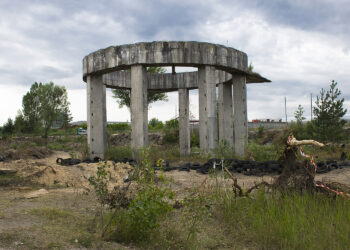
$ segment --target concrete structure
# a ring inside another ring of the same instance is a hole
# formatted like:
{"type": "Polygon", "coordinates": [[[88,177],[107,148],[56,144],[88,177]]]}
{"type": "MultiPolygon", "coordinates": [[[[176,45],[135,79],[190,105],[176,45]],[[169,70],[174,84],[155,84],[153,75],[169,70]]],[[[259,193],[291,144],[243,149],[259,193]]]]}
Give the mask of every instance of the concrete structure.
{"type": "Polygon", "coordinates": [[[189,111],[188,90],[199,88],[200,148],[208,152],[216,147],[218,139],[225,140],[235,147],[237,154],[244,155],[247,141],[247,116],[246,83],[270,82],[258,74],[248,72],[247,55],[241,51],[220,45],[198,42],[150,42],[108,47],[92,53],[83,59],[83,78],[88,84],[88,141],[91,159],[96,156],[103,158],[106,141],[105,132],[106,122],[105,87],[131,89],[132,148],[137,149],[147,145],[148,129],[147,90],[174,91],[179,91],[179,116],[180,150],[182,156],[190,153],[189,137],[189,111]],[[150,66],[180,66],[197,67],[199,72],[192,72],[173,74],[146,74],[146,68],[150,66]],[[216,95],[216,86],[219,86],[219,134],[218,129],[216,95]],[[232,122],[232,85],[234,94],[234,122],[232,122]]]}

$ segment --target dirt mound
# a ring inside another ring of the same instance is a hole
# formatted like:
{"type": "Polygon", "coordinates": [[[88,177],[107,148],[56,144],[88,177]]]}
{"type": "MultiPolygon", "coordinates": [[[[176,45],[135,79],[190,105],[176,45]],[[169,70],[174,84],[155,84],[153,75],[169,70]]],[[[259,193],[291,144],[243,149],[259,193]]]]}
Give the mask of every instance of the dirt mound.
{"type": "MultiPolygon", "coordinates": [[[[19,174],[24,177],[29,178],[32,182],[48,186],[56,185],[68,187],[82,187],[90,189],[89,183],[88,179],[96,174],[98,166],[104,163],[92,163],[90,164],[82,163],[77,165],[71,166],[62,166],[58,165],[50,166],[27,166],[19,171],[19,174]]],[[[113,188],[115,186],[122,186],[128,174],[132,171],[132,167],[128,164],[119,163],[107,162],[107,167],[111,174],[110,188],[113,188]]]]}
{"type": "MultiPolygon", "coordinates": [[[[42,159],[24,159],[2,162],[0,162],[0,169],[8,169],[17,171],[16,175],[24,178],[32,183],[34,183],[49,187],[52,186],[71,187],[91,189],[88,179],[96,174],[99,164],[105,164],[103,163],[82,163],[72,166],[63,166],[56,164],[56,160],[58,157],[65,158],[69,157],[68,153],[55,151],[49,157],[42,159]]],[[[130,172],[133,171],[133,167],[126,163],[121,163],[107,162],[106,165],[111,174],[110,189],[117,185],[124,185],[124,181],[130,172]]]]}
{"type": "Polygon", "coordinates": [[[8,161],[22,159],[42,159],[46,157],[51,154],[50,150],[44,147],[30,147],[26,148],[12,149],[7,149],[0,151],[0,161],[8,161]]]}

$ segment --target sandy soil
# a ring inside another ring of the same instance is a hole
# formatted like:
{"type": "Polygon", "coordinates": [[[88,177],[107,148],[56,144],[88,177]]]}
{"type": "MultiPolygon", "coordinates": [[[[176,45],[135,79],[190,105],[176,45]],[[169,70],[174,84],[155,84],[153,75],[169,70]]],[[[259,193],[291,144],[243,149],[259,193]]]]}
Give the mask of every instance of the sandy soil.
{"type": "MultiPolygon", "coordinates": [[[[65,152],[55,151],[53,154],[46,158],[42,159],[23,159],[6,162],[0,162],[0,169],[6,169],[17,170],[17,175],[30,179],[34,183],[49,187],[51,186],[68,187],[85,188],[86,190],[90,190],[88,179],[92,176],[95,176],[99,163],[81,163],[77,165],[69,166],[62,166],[56,163],[56,158],[70,158],[69,154],[65,152]]],[[[130,171],[132,171],[132,167],[128,164],[108,162],[107,163],[108,168],[111,173],[111,189],[116,185],[123,185],[124,180],[130,171]]]]}

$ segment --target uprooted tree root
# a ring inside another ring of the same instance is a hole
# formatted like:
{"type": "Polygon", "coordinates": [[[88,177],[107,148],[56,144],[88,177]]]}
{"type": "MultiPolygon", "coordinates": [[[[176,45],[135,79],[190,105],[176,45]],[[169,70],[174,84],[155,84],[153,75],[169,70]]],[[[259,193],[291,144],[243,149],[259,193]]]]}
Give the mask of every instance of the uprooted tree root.
{"type": "Polygon", "coordinates": [[[316,141],[311,140],[297,141],[293,135],[290,135],[283,154],[279,160],[283,167],[283,171],[275,180],[272,184],[263,181],[254,185],[254,186],[245,191],[238,185],[237,178],[234,177],[226,167],[224,169],[233,181],[232,189],[236,196],[248,196],[254,190],[263,186],[267,189],[282,192],[296,191],[302,193],[306,192],[313,193],[318,192],[333,196],[340,194],[336,192],[350,192],[350,187],[340,183],[328,181],[322,183],[315,181],[316,167],[315,163],[313,161],[312,156],[305,156],[310,158],[310,160],[305,159],[303,163],[297,162],[298,151],[301,150],[301,145],[312,145],[320,147],[324,146],[323,144],[316,141]],[[323,188],[319,186],[325,186],[328,188],[323,188]]]}

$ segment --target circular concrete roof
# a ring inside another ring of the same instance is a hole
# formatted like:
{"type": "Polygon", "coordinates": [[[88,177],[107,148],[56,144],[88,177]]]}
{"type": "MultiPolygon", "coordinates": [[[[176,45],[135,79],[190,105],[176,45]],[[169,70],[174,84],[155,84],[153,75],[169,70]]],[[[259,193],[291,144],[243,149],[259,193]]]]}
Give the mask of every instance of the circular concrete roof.
{"type": "Polygon", "coordinates": [[[204,65],[214,66],[217,69],[232,73],[239,73],[248,74],[247,69],[247,55],[243,52],[236,50],[236,49],[215,44],[201,42],[167,41],[157,41],[153,42],[146,42],[117,46],[113,46],[99,50],[90,54],[83,59],[83,78],[85,82],[88,75],[100,74],[104,74],[128,68],[133,65],[141,64],[147,66],[181,66],[198,67],[204,65]]]}

